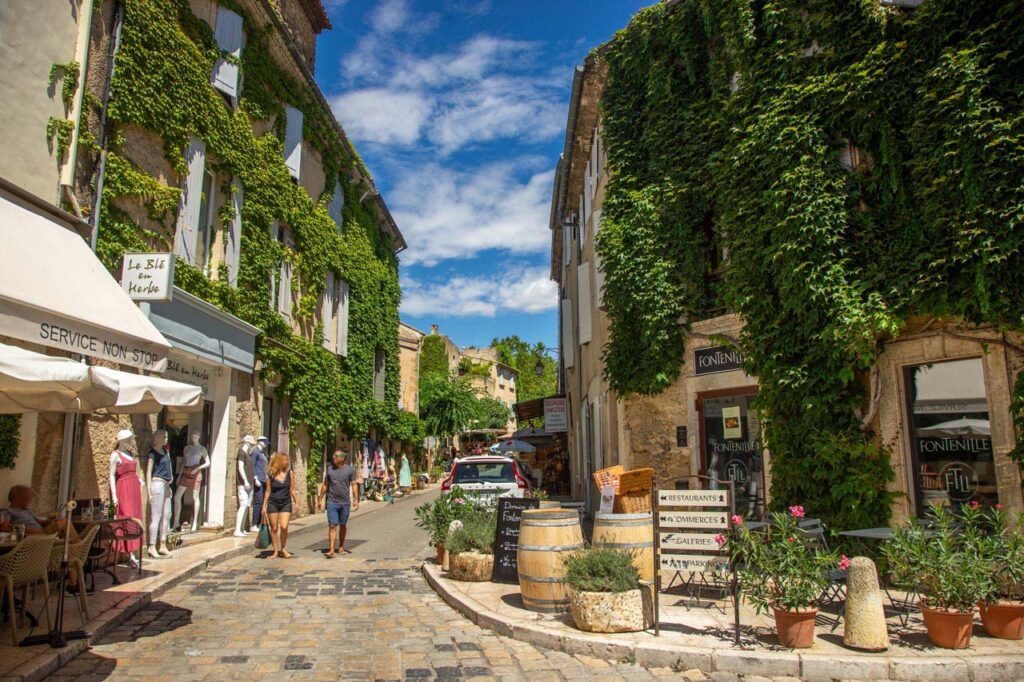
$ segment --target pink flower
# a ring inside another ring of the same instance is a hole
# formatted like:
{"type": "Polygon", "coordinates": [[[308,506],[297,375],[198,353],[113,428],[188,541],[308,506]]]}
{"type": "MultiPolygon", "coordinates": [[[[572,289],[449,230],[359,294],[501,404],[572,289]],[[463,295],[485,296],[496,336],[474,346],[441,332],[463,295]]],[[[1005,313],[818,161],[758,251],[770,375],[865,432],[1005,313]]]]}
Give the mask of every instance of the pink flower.
{"type": "Polygon", "coordinates": [[[838,566],[839,570],[843,570],[844,571],[848,569],[850,565],[850,560],[846,555],[842,555],[839,561],[838,566]]]}
{"type": "Polygon", "coordinates": [[[803,507],[799,505],[795,505],[788,508],[791,515],[795,518],[805,518],[805,512],[803,507]]]}
{"type": "Polygon", "coordinates": [[[786,540],[791,543],[795,542],[795,537],[791,537],[793,536],[790,537],[786,540]]]}
{"type": "Polygon", "coordinates": [[[980,506],[978,501],[974,500],[972,500],[969,504],[969,505],[972,509],[976,509],[980,506]]]}
{"type": "Polygon", "coordinates": [[[733,515],[731,518],[731,522],[733,526],[739,526],[743,525],[743,520],[742,516],[738,515],[733,515]]]}
{"type": "Polygon", "coordinates": [[[456,498],[456,499],[452,501],[456,504],[461,505],[466,503],[466,502],[464,498],[456,498]]]}
{"type": "Polygon", "coordinates": [[[1003,509],[1003,505],[999,503],[998,503],[994,505],[995,510],[999,510],[1003,509]]]}
{"type": "Polygon", "coordinates": [[[716,534],[714,538],[715,542],[718,544],[719,548],[723,547],[726,542],[726,538],[721,534],[716,534]]]}

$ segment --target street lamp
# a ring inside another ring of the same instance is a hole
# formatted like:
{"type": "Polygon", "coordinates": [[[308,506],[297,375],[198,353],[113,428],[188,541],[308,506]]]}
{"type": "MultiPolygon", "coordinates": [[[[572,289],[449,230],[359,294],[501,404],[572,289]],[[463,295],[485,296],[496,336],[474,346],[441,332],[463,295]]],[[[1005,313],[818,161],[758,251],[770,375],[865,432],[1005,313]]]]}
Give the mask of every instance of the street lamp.
{"type": "Polygon", "coordinates": [[[546,369],[543,360],[546,353],[551,353],[556,356],[560,353],[557,349],[544,347],[542,350],[534,369],[535,375],[539,377],[543,375],[546,369]]]}

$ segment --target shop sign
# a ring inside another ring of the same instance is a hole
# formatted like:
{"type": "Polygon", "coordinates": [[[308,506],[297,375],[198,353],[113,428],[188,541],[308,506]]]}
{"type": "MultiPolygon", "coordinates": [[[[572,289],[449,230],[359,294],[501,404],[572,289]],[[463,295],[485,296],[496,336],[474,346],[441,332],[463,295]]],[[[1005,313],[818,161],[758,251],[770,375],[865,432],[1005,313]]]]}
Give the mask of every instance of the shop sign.
{"type": "Polygon", "coordinates": [[[659,526],[665,528],[691,528],[728,529],[728,514],[724,511],[660,511],[659,516],[659,526]]]}
{"type": "Polygon", "coordinates": [[[567,400],[564,398],[544,398],[544,419],[545,423],[544,430],[549,433],[568,432],[568,423],[567,400]]]}
{"type": "Polygon", "coordinates": [[[695,375],[699,376],[709,374],[739,370],[742,368],[743,358],[735,348],[727,346],[714,346],[694,350],[694,363],[695,375]]]}
{"type": "Polygon", "coordinates": [[[676,555],[661,555],[660,567],[663,572],[678,573],[700,573],[723,572],[730,570],[728,558],[721,556],[693,555],[680,554],[676,555]]]}
{"type": "Polygon", "coordinates": [[[212,366],[189,359],[179,355],[172,355],[168,357],[167,366],[163,376],[168,379],[200,387],[205,398],[210,399],[210,384],[214,370],[212,366]]]}
{"type": "Polygon", "coordinates": [[[724,490],[658,490],[658,506],[691,507],[728,507],[728,492],[724,490]]]}
{"type": "Polygon", "coordinates": [[[124,253],[121,281],[122,287],[133,301],[167,301],[172,300],[174,276],[174,259],[171,253],[124,253]]]}
{"type": "Polygon", "coordinates": [[[502,497],[498,499],[497,514],[497,526],[494,551],[494,558],[491,582],[518,583],[518,571],[517,560],[518,542],[522,512],[527,509],[538,509],[540,500],[536,498],[506,498],[502,497]]]}

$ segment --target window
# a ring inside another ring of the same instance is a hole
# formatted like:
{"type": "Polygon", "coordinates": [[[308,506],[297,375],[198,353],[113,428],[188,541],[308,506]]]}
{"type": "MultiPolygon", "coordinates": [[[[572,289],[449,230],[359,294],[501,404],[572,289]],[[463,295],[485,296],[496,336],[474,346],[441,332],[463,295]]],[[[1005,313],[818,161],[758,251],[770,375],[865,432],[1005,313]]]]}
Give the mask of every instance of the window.
{"type": "Polygon", "coordinates": [[[277,238],[281,245],[286,248],[286,252],[280,267],[277,303],[277,310],[284,317],[290,320],[292,312],[292,295],[293,265],[290,259],[290,254],[287,250],[292,250],[295,246],[294,240],[289,230],[283,226],[279,226],[277,238]]]}
{"type": "Polygon", "coordinates": [[[244,35],[242,18],[238,14],[218,5],[215,30],[215,40],[219,49],[223,54],[216,61],[211,76],[211,82],[215,88],[236,102],[238,97],[239,69],[238,65],[241,55],[244,39],[244,35]],[[230,59],[223,56],[228,55],[230,59]]]}
{"type": "Polygon", "coordinates": [[[199,220],[197,229],[196,250],[194,265],[203,269],[206,274],[210,273],[211,260],[210,256],[213,237],[216,232],[215,215],[216,185],[214,175],[208,171],[203,171],[202,194],[199,212],[199,220]]]}
{"type": "Polygon", "coordinates": [[[303,128],[303,112],[291,106],[285,106],[286,126],[284,145],[284,158],[290,174],[297,180],[300,178],[302,150],[303,128]]]}
{"type": "Polygon", "coordinates": [[[340,183],[337,183],[332,198],[327,207],[328,213],[337,225],[339,235],[342,235],[343,221],[344,194],[340,183]]]}
{"type": "Polygon", "coordinates": [[[385,398],[385,354],[383,349],[377,348],[375,352],[374,367],[374,380],[373,385],[374,399],[382,402],[385,398]]]}
{"type": "Polygon", "coordinates": [[[174,254],[190,265],[203,264],[197,262],[197,240],[201,219],[204,195],[206,149],[204,143],[196,138],[192,138],[184,154],[187,170],[182,189],[174,242],[174,254]]]}
{"type": "Polygon", "coordinates": [[[907,368],[907,378],[912,454],[917,490],[917,513],[923,517],[930,505],[939,505],[956,509],[971,501],[987,504],[998,503],[997,482],[982,358],[972,358],[907,368]]]}
{"type": "Polygon", "coordinates": [[[699,394],[697,400],[698,412],[702,421],[702,445],[703,467],[707,475],[717,480],[709,481],[710,488],[727,487],[728,480],[736,483],[736,509],[745,516],[757,519],[764,517],[764,470],[760,439],[760,425],[757,411],[751,408],[755,395],[751,389],[735,389],[732,395],[721,396],[722,391],[699,394]]]}

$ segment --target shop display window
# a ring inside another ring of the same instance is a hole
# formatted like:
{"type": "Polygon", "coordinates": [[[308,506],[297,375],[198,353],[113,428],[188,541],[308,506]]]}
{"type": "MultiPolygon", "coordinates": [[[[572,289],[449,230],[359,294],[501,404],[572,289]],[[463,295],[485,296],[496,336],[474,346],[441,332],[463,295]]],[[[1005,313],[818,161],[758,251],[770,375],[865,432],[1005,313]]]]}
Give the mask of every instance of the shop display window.
{"type": "MultiPolygon", "coordinates": [[[[702,426],[704,467],[705,475],[723,482],[735,481],[737,511],[748,518],[760,519],[764,517],[764,470],[760,439],[760,426],[756,411],[750,407],[755,395],[749,394],[699,398],[702,426]]],[[[710,489],[723,488],[725,484],[710,480],[707,484],[710,489]]]]}

